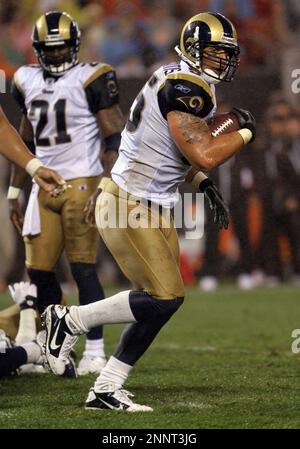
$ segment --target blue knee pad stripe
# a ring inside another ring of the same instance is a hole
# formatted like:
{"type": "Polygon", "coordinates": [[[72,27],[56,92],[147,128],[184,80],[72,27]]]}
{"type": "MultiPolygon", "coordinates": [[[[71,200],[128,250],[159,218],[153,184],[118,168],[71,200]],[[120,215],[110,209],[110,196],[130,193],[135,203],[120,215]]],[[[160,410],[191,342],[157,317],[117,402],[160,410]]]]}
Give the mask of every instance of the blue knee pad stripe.
{"type": "Polygon", "coordinates": [[[179,298],[167,300],[163,300],[157,299],[145,292],[139,291],[132,291],[129,295],[129,301],[131,309],[136,321],[142,321],[154,317],[162,315],[173,315],[182,304],[183,302],[183,298],[179,298]]]}

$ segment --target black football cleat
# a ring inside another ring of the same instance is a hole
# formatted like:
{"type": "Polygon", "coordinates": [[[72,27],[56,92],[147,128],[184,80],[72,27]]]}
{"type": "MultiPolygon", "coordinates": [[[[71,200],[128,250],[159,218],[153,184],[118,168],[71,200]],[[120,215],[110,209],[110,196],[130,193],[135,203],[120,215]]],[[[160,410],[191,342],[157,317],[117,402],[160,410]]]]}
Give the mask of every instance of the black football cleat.
{"type": "Polygon", "coordinates": [[[114,391],[108,392],[97,392],[92,388],[91,388],[85,404],[85,409],[90,410],[101,410],[103,409],[124,411],[131,412],[148,412],[154,410],[150,407],[134,403],[133,404],[132,400],[129,398],[134,396],[133,394],[123,389],[118,389],[114,391]]]}

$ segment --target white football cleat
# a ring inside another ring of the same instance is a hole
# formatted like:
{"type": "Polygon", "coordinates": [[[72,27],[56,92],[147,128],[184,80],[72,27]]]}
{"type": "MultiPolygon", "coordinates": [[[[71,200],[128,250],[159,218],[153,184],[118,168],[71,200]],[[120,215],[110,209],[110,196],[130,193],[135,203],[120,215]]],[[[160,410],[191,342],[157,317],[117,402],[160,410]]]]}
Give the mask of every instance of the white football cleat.
{"type": "Polygon", "coordinates": [[[31,307],[35,306],[35,301],[37,297],[37,287],[33,284],[28,283],[30,282],[19,282],[21,283],[16,283],[8,286],[10,294],[13,300],[16,304],[20,305],[27,300],[32,301],[31,307]]]}
{"type": "Polygon", "coordinates": [[[199,287],[202,291],[207,292],[209,292],[216,291],[219,283],[217,278],[213,276],[205,276],[201,278],[199,282],[199,287]]]}
{"type": "Polygon", "coordinates": [[[52,372],[56,375],[60,376],[64,375],[66,367],[70,362],[70,353],[79,338],[79,333],[73,322],[69,312],[69,308],[61,305],[51,305],[46,308],[41,317],[43,326],[46,331],[45,353],[47,361],[52,372]]]}
{"type": "Polygon", "coordinates": [[[133,394],[124,389],[118,389],[114,391],[109,391],[97,392],[91,387],[85,405],[85,409],[90,410],[101,410],[105,409],[132,412],[149,412],[154,410],[150,407],[134,403],[130,398],[135,396],[133,394]]]}
{"type": "Polygon", "coordinates": [[[19,375],[30,374],[34,373],[43,374],[49,372],[49,371],[46,367],[41,364],[25,364],[27,365],[23,365],[18,369],[18,373],[19,375]]]}
{"type": "Polygon", "coordinates": [[[79,376],[83,376],[89,374],[100,374],[101,370],[103,369],[107,362],[107,360],[105,356],[99,356],[93,357],[83,356],[78,365],[77,372],[79,376]]]}
{"type": "Polygon", "coordinates": [[[251,274],[245,273],[241,273],[237,278],[237,285],[239,289],[244,290],[251,290],[255,288],[256,286],[254,279],[253,279],[251,274]]]}

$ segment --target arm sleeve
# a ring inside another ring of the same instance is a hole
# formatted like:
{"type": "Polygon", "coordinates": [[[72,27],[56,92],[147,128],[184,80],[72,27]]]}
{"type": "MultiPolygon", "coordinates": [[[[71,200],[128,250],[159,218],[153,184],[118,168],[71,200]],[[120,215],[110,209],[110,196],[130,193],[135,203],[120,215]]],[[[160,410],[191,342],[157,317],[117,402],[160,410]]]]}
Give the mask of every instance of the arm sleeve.
{"type": "Polygon", "coordinates": [[[104,73],[102,68],[102,74],[100,69],[100,74],[95,73],[92,77],[84,83],[84,88],[88,104],[90,109],[92,113],[96,114],[100,110],[109,108],[114,105],[119,103],[119,88],[115,72],[113,70],[109,70],[104,73]]]}
{"type": "Polygon", "coordinates": [[[158,91],[158,101],[161,113],[166,120],[168,112],[175,110],[192,114],[204,119],[210,112],[214,106],[212,95],[208,87],[204,84],[197,84],[190,80],[180,79],[169,79],[167,78],[165,82],[158,91]]]}

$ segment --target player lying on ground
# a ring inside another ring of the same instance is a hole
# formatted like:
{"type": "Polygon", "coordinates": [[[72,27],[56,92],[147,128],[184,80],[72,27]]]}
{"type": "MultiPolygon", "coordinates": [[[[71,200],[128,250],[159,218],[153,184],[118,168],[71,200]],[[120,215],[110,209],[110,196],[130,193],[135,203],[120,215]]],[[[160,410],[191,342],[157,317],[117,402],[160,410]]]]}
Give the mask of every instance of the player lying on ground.
{"type": "MultiPolygon", "coordinates": [[[[37,335],[36,326],[36,303],[37,297],[36,290],[36,286],[27,282],[21,282],[9,287],[10,293],[14,301],[20,308],[20,320],[18,332],[14,342],[11,337],[4,329],[0,329],[0,378],[16,374],[24,374],[28,372],[42,373],[46,372],[44,366],[45,358],[42,352],[42,345],[44,342],[44,330],[37,335]]],[[[75,367],[72,359],[72,363],[67,364],[64,373],[64,377],[74,377],[75,373],[75,367]]]]}
{"type": "Polygon", "coordinates": [[[204,180],[199,170],[209,170],[221,164],[243,148],[255,136],[255,120],[249,112],[243,111],[238,112],[241,130],[216,137],[212,136],[206,122],[216,111],[215,84],[221,81],[231,81],[238,65],[239,50],[235,28],[230,21],[220,14],[202,13],[191,18],[183,27],[178,52],[182,61],[161,67],[156,70],[133,103],[126,127],[123,132],[117,161],[112,170],[112,179],[107,181],[97,201],[96,222],[101,236],[123,272],[132,283],[134,289],[121,292],[109,298],[89,305],[69,308],[55,305],[49,306],[43,316],[47,333],[45,348],[48,362],[53,372],[58,375],[63,371],[66,358],[79,336],[100,324],[129,323],[124,329],[117,347],[88,394],[86,409],[112,409],[132,411],[152,411],[150,407],[134,403],[123,385],[136,362],[149,347],[160,330],[184,302],[185,291],[179,268],[179,245],[174,225],[164,226],[164,210],[172,207],[178,198],[178,185],[184,181],[192,166],[198,171],[190,181],[197,186],[204,180]],[[139,203],[139,208],[135,218],[141,223],[139,227],[130,226],[124,227],[118,222],[119,212],[123,213],[122,218],[131,218],[139,203]],[[116,226],[107,226],[107,215],[116,218],[116,226]],[[160,225],[155,228],[150,226],[152,218],[160,225]],[[135,203],[129,195],[134,195],[135,203]]]}

